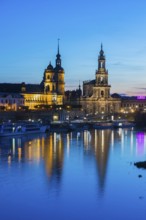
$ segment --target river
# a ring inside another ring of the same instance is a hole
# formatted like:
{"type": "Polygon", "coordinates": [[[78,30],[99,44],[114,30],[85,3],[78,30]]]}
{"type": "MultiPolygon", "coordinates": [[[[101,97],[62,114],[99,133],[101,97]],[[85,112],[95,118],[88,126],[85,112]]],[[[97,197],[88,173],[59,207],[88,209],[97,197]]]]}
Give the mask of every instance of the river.
{"type": "Polygon", "coordinates": [[[146,132],[129,129],[116,129],[114,130],[92,130],[80,132],[62,133],[55,133],[40,135],[33,135],[18,137],[4,138],[0,138],[0,220],[6,220],[36,219],[45,220],[98,220],[130,220],[146,220],[146,170],[135,168],[134,162],[146,160],[146,132]]]}

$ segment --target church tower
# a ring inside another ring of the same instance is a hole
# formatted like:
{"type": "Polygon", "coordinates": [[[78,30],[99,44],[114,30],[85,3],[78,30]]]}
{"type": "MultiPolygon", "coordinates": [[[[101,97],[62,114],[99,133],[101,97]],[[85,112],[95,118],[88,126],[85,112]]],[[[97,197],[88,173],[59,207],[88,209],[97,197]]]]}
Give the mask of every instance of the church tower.
{"type": "Polygon", "coordinates": [[[54,69],[55,74],[56,88],[58,94],[63,95],[64,95],[65,88],[64,75],[64,70],[61,65],[61,57],[59,49],[59,39],[58,42],[58,51],[56,57],[56,67],[54,69]]]}
{"type": "Polygon", "coordinates": [[[102,45],[101,43],[101,48],[98,58],[98,70],[96,70],[96,80],[95,84],[96,92],[96,97],[103,99],[106,99],[110,97],[110,87],[112,86],[108,85],[108,71],[106,69],[106,61],[102,45]]]}
{"type": "Polygon", "coordinates": [[[104,115],[108,115],[117,112],[119,112],[121,103],[121,100],[116,98],[112,98],[110,94],[110,90],[111,86],[108,83],[108,72],[106,69],[106,60],[103,49],[102,45],[101,43],[101,47],[98,58],[98,68],[96,71],[94,80],[86,81],[83,82],[83,96],[81,102],[83,106],[83,108],[87,114],[92,114],[97,116],[98,115],[102,120],[104,115]]]}
{"type": "Polygon", "coordinates": [[[46,94],[54,92],[56,92],[56,83],[54,79],[55,74],[54,71],[52,64],[51,66],[51,61],[50,63],[47,67],[44,72],[43,85],[44,89],[44,93],[46,94]]]}

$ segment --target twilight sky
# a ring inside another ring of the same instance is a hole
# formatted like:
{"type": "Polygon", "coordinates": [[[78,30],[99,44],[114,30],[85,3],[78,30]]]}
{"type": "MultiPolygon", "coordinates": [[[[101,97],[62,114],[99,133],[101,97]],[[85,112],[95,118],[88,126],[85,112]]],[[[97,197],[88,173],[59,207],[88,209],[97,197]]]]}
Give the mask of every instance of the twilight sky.
{"type": "Polygon", "coordinates": [[[62,57],[62,65],[65,70],[66,89],[73,89],[77,87],[79,82],[95,78],[95,71],[97,68],[97,60],[101,42],[103,43],[103,48],[107,59],[106,66],[109,71],[109,82],[112,86],[111,92],[125,93],[131,95],[137,94],[140,95],[146,95],[146,0],[106,0],[102,1],[96,0],[60,0],[0,0],[0,82],[15,82],[40,83],[42,79],[44,70],[51,61],[54,66],[57,50],[57,39],[60,38],[60,50],[62,57]]]}

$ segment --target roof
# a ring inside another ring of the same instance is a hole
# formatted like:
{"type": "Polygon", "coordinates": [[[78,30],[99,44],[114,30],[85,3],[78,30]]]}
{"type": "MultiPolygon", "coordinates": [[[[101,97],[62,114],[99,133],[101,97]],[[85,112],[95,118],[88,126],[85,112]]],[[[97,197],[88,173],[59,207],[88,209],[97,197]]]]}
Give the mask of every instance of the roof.
{"type": "Polygon", "coordinates": [[[138,102],[146,101],[146,96],[123,96],[121,97],[123,102],[124,100],[127,101],[140,101],[138,102]]]}
{"type": "Polygon", "coordinates": [[[25,87],[26,89],[26,91],[24,92],[29,93],[38,93],[43,92],[43,90],[40,84],[33,84],[17,83],[0,83],[0,93],[22,93],[22,87],[25,87]]]}
{"type": "Polygon", "coordinates": [[[90,85],[90,84],[94,85],[95,84],[95,80],[87,80],[89,81],[84,81],[83,84],[86,85],[90,85]]]}
{"type": "Polygon", "coordinates": [[[0,93],[0,98],[9,98],[7,97],[16,98],[23,98],[23,95],[16,93],[10,93],[12,94],[6,93],[0,93]]]}
{"type": "Polygon", "coordinates": [[[55,72],[60,73],[61,71],[61,73],[65,70],[60,66],[56,66],[54,69],[55,72]]]}
{"type": "Polygon", "coordinates": [[[120,95],[116,93],[115,93],[110,96],[113,98],[121,98],[121,95],[120,95]]]}
{"type": "Polygon", "coordinates": [[[53,71],[54,69],[52,65],[51,64],[51,63],[47,66],[47,70],[53,71]]]}
{"type": "Polygon", "coordinates": [[[40,84],[26,84],[26,92],[29,93],[39,93],[43,92],[43,90],[40,84]]]}

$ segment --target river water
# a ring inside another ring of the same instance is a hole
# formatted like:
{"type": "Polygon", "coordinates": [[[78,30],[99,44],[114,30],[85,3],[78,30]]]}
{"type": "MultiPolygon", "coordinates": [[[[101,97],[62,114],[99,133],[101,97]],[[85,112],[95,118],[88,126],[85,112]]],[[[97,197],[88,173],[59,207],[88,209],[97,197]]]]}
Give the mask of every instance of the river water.
{"type": "Polygon", "coordinates": [[[146,133],[143,131],[138,131],[131,129],[118,129],[116,130],[93,130],[80,132],[64,133],[56,133],[41,135],[33,135],[11,138],[0,138],[0,220],[7,220],[36,219],[45,220],[80,220],[84,219],[115,220],[146,220],[146,170],[136,168],[133,162],[146,160],[146,133]],[[139,175],[143,176],[140,179],[139,175]]]}

